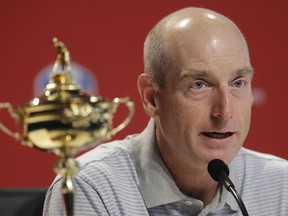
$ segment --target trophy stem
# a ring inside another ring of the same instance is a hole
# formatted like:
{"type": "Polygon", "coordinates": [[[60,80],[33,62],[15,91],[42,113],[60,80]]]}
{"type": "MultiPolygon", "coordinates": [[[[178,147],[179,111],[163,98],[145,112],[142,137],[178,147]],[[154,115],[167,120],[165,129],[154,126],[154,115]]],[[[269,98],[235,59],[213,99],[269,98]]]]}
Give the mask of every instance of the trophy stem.
{"type": "Polygon", "coordinates": [[[62,185],[62,193],[64,201],[66,211],[67,215],[68,216],[73,216],[74,214],[74,190],[72,182],[72,177],[70,176],[66,178],[64,178],[64,181],[62,185]]]}
{"type": "Polygon", "coordinates": [[[55,167],[55,172],[61,175],[62,175],[63,179],[62,187],[61,191],[63,196],[63,199],[67,215],[68,216],[73,216],[74,214],[74,191],[73,180],[73,176],[79,169],[79,165],[77,161],[70,155],[66,155],[61,158],[57,163],[55,167]]]}

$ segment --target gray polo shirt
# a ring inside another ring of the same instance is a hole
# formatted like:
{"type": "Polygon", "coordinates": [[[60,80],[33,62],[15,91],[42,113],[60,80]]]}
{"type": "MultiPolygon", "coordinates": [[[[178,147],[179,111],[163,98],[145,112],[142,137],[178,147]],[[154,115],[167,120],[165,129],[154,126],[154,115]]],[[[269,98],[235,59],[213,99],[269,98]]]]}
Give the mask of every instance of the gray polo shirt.
{"type": "MultiPolygon", "coordinates": [[[[76,190],[74,215],[78,216],[93,215],[127,215],[131,216],[150,215],[180,215],[184,216],[203,215],[242,215],[234,198],[224,189],[219,189],[212,202],[204,208],[202,201],[187,196],[180,191],[170,175],[161,158],[155,143],[154,121],[150,120],[148,126],[141,134],[130,136],[123,140],[103,144],[88,152],[78,158],[81,167],[79,171],[74,177],[74,182],[76,190]]],[[[256,152],[242,148],[237,156],[229,166],[230,170],[230,176],[242,198],[250,216],[288,216],[288,161],[269,155],[256,152]]],[[[57,177],[47,193],[43,215],[64,215],[63,203],[60,191],[62,178],[57,177]]]]}

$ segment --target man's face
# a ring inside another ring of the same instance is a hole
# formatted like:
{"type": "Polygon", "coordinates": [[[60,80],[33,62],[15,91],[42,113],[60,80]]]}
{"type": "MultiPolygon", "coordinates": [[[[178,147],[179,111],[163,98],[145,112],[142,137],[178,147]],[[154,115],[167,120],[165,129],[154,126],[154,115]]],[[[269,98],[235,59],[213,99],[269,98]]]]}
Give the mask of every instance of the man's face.
{"type": "Polygon", "coordinates": [[[223,160],[227,163],[231,162],[241,147],[249,131],[251,112],[251,108],[253,101],[251,86],[253,72],[250,65],[248,53],[245,43],[239,37],[234,40],[226,39],[225,32],[218,34],[207,37],[203,37],[198,43],[191,45],[189,35],[184,37],[179,41],[171,36],[171,41],[167,41],[167,50],[172,53],[169,57],[172,66],[166,75],[164,88],[156,88],[155,97],[155,101],[157,109],[155,117],[158,143],[160,151],[172,152],[176,157],[180,157],[189,164],[189,162],[207,164],[211,159],[219,158],[223,160]]]}

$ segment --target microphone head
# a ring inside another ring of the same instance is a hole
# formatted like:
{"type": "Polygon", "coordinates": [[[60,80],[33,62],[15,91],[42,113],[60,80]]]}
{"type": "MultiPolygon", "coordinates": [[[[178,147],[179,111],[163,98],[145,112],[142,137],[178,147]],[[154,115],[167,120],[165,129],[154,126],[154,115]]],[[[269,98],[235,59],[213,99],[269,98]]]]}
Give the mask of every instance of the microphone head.
{"type": "Polygon", "coordinates": [[[220,181],[219,177],[219,173],[223,171],[224,172],[225,172],[228,177],[230,172],[228,167],[222,160],[218,159],[214,159],[210,161],[207,168],[210,175],[214,180],[219,182],[220,181]]]}

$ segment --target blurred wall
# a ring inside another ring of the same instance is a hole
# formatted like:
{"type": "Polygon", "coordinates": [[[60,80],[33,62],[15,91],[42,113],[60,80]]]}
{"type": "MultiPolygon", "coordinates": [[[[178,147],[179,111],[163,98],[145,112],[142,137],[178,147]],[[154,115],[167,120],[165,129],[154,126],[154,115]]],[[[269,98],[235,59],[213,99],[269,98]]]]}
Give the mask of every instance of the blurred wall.
{"type": "MultiPolygon", "coordinates": [[[[143,71],[142,52],[143,42],[147,33],[159,19],[171,12],[187,6],[197,6],[209,8],[224,14],[236,22],[246,37],[251,53],[251,60],[256,72],[254,83],[254,89],[255,103],[253,107],[253,115],[250,133],[244,145],[252,149],[274,154],[288,159],[287,137],[288,107],[287,89],[288,81],[288,41],[288,12],[288,3],[284,0],[241,1],[221,0],[152,0],[138,1],[132,0],[112,1],[78,0],[72,1],[38,0],[0,0],[0,65],[1,69],[0,102],[10,102],[15,107],[27,102],[34,97],[33,88],[35,77],[48,65],[55,61],[55,49],[52,44],[52,38],[56,36],[65,43],[69,50],[73,61],[85,67],[94,74],[98,82],[97,87],[100,95],[110,99],[127,95],[136,103],[137,109],[131,124],[113,138],[120,139],[131,133],[136,133],[142,130],[148,120],[142,109],[136,86],[137,76],[143,71]]],[[[52,169],[58,158],[53,155],[23,146],[0,131],[0,187],[16,187],[49,186],[55,175],[52,169]]],[[[3,109],[0,113],[0,120],[10,128],[14,130],[15,124],[3,109]]]]}

